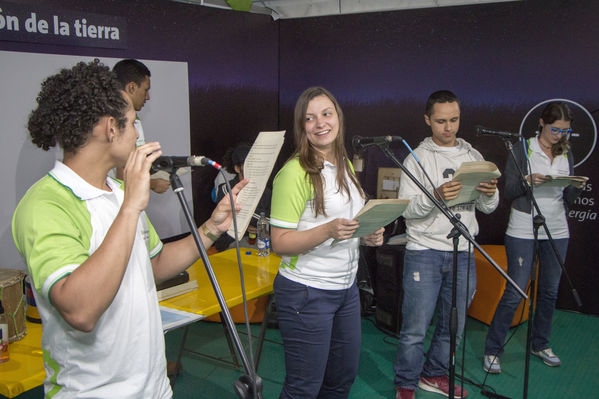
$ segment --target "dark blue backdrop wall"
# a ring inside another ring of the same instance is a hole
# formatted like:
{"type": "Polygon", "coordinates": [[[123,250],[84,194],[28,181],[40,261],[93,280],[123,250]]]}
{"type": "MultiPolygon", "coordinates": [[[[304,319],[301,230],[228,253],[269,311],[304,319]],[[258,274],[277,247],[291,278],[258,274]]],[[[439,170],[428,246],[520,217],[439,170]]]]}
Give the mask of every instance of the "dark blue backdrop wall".
{"type": "MultiPolygon", "coordinates": [[[[280,128],[291,129],[294,100],[309,85],[323,85],[332,91],[340,102],[346,116],[348,141],[354,135],[402,135],[414,149],[429,132],[423,122],[424,103],[431,92],[441,89],[453,90],[462,100],[462,120],[460,136],[471,142],[489,160],[494,162],[502,169],[506,160],[506,151],[500,139],[474,136],[473,126],[478,124],[516,132],[528,110],[545,99],[564,98],[577,102],[590,111],[599,108],[599,81],[595,78],[599,61],[599,29],[596,18],[599,13],[599,3],[591,1],[528,1],[487,5],[465,6],[281,21],[280,48],[280,128]]],[[[575,172],[591,177],[591,182],[570,215],[571,242],[566,265],[575,286],[581,294],[585,312],[599,314],[599,275],[596,271],[598,229],[595,199],[598,157],[595,151],[575,172]]],[[[503,201],[499,209],[489,216],[479,215],[481,231],[477,240],[483,244],[502,244],[509,213],[509,204],[503,201]]],[[[583,111],[578,111],[574,127],[582,136],[572,139],[576,158],[581,161],[592,149],[594,132],[591,120],[583,111]]],[[[365,189],[373,195],[376,191],[376,166],[392,166],[377,148],[369,151],[363,178],[365,189]]],[[[562,280],[559,305],[566,308],[576,308],[566,285],[562,280]]],[[[526,136],[532,136],[534,123],[527,123],[526,136]]],[[[399,148],[396,153],[402,160],[406,153],[399,148]]],[[[539,112],[531,117],[538,120],[539,112]]]]}
{"type": "MultiPolygon", "coordinates": [[[[473,143],[488,159],[503,167],[506,157],[503,144],[492,138],[474,138],[473,125],[480,124],[501,129],[517,131],[527,111],[541,101],[552,98],[565,98],[579,103],[591,112],[599,108],[598,83],[595,75],[599,59],[599,28],[596,23],[599,4],[593,1],[554,1],[530,0],[523,2],[275,21],[268,17],[215,9],[162,0],[119,0],[105,1],[83,0],[20,0],[24,4],[125,17],[127,22],[127,49],[110,49],[0,41],[0,50],[180,61],[188,62],[190,105],[190,145],[192,152],[221,160],[226,148],[241,140],[250,141],[262,130],[287,129],[288,134],[280,159],[289,156],[292,146],[292,110],[295,100],[302,90],[311,85],[322,85],[330,89],[340,100],[347,118],[348,138],[354,135],[402,135],[414,148],[427,133],[422,117],[424,102],[430,92],[443,88],[455,91],[462,100],[462,137],[473,143]]],[[[598,179],[596,154],[592,153],[576,172],[591,177],[590,190],[585,192],[570,221],[572,236],[567,265],[571,277],[582,298],[585,312],[599,314],[599,273],[595,272],[595,260],[598,255],[594,180],[598,179]]],[[[213,206],[209,198],[214,172],[203,167],[193,175],[195,217],[199,221],[207,217],[213,206]]],[[[508,216],[508,204],[503,203],[491,216],[481,216],[480,243],[501,243],[508,216]]],[[[582,159],[591,152],[593,130],[582,111],[575,124],[582,136],[573,140],[576,158],[582,159]]],[[[374,193],[376,166],[393,166],[378,153],[370,151],[363,181],[368,192],[374,193]]],[[[575,308],[571,297],[563,283],[559,306],[575,308]]],[[[398,148],[397,153],[401,158],[406,153],[398,148]]]]}
{"type": "MultiPolygon", "coordinates": [[[[127,32],[127,48],[114,49],[0,41],[0,50],[123,58],[136,58],[188,62],[190,122],[190,146],[192,154],[201,154],[220,161],[226,149],[240,140],[252,141],[261,130],[276,130],[278,123],[278,25],[268,16],[234,12],[162,0],[48,0],[44,1],[20,0],[18,4],[27,5],[33,11],[37,5],[43,9],[79,12],[84,15],[92,13],[125,17],[127,32]]],[[[210,199],[210,192],[216,172],[207,168],[200,168],[193,172],[194,215],[197,221],[203,221],[208,217],[214,205],[210,199]]],[[[149,125],[146,132],[152,132],[149,125]]]]}

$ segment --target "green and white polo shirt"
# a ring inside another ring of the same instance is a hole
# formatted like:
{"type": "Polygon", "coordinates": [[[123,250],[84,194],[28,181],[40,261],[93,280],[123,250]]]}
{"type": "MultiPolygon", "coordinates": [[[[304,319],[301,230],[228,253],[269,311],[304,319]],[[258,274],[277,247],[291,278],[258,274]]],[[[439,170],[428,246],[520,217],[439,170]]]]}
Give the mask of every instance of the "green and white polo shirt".
{"type": "Polygon", "coordinates": [[[162,327],[150,258],[162,250],[163,245],[143,211],[140,216],[135,239],[128,265],[119,289],[112,303],[100,318],[94,330],[88,333],[77,330],[67,324],[50,302],[49,293],[56,282],[73,271],[99,247],[112,224],[123,202],[124,193],[120,182],[111,178],[106,179],[111,192],[101,190],[89,184],[64,164],[57,160],[54,169],[30,188],[18,205],[12,220],[13,237],[17,248],[24,257],[35,287],[34,294],[43,325],[42,345],[46,378],[44,384],[47,398],[100,397],[139,398],[143,397],[170,398],[172,394],[167,376],[162,327]]]}
{"type": "MultiPolygon", "coordinates": [[[[271,207],[270,222],[273,226],[301,231],[308,230],[338,218],[352,219],[364,205],[364,200],[357,189],[347,176],[350,192],[350,198],[338,189],[336,181],[337,167],[325,161],[321,174],[324,181],[324,202],[327,215],[314,216],[313,199],[313,188],[309,178],[296,157],[286,163],[274,178],[271,207]]],[[[357,270],[359,255],[359,239],[350,239],[339,242],[332,246],[332,238],[304,253],[293,256],[283,256],[278,273],[291,280],[314,288],[336,290],[349,288],[353,284],[357,270]]]]}

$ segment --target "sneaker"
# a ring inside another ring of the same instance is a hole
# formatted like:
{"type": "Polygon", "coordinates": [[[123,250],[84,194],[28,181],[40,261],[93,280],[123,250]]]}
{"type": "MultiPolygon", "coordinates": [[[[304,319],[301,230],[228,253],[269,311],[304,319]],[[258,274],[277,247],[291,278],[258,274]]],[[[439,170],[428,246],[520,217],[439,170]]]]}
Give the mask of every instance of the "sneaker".
{"type": "Polygon", "coordinates": [[[415,390],[406,388],[398,387],[397,388],[396,399],[415,399],[415,390]]]}
{"type": "Polygon", "coordinates": [[[501,373],[501,368],[500,364],[499,359],[500,358],[495,355],[484,355],[484,359],[483,368],[487,373],[493,374],[497,374],[501,373]]]}
{"type": "MultiPolygon", "coordinates": [[[[418,384],[418,387],[424,390],[431,392],[438,393],[447,397],[449,397],[449,379],[447,375],[443,375],[436,377],[421,377],[418,384]]],[[[462,391],[460,386],[455,385],[454,390],[454,398],[465,398],[468,394],[466,390],[462,391]]]]}
{"type": "Polygon", "coordinates": [[[531,351],[532,354],[542,359],[545,364],[549,366],[554,367],[560,366],[561,362],[559,358],[554,354],[551,348],[547,348],[539,351],[531,351]]]}

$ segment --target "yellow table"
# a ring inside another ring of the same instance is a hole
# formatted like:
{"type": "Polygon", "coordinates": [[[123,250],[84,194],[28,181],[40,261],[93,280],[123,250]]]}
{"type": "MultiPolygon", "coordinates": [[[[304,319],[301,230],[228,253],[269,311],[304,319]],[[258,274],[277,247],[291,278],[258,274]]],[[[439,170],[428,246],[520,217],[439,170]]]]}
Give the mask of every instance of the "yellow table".
{"type": "MultiPolygon", "coordinates": [[[[210,316],[220,312],[220,307],[202,261],[200,259],[187,269],[190,280],[196,280],[198,284],[198,289],[161,302],[160,305],[206,316],[210,316]]],[[[245,288],[247,300],[254,299],[272,292],[272,285],[282,258],[274,254],[267,257],[258,257],[256,249],[240,248],[241,260],[243,267],[245,288]]],[[[229,308],[242,303],[242,296],[239,271],[235,249],[230,249],[225,251],[209,256],[210,261],[224,297],[229,308]]]]}
{"type": "MultiPolygon", "coordinates": [[[[23,339],[10,344],[10,361],[0,364],[0,394],[12,398],[26,391],[34,388],[42,384],[45,378],[41,347],[41,339],[42,329],[41,324],[27,323],[27,334],[23,339]]],[[[187,269],[191,280],[196,280],[198,284],[198,289],[182,295],[160,302],[161,305],[193,313],[209,316],[220,312],[220,307],[202,261],[199,260],[187,269]]],[[[247,300],[254,299],[272,292],[272,284],[277,272],[280,261],[280,257],[274,254],[267,257],[258,257],[256,249],[241,248],[241,252],[247,300]]],[[[235,248],[209,256],[211,263],[227,304],[229,308],[242,303],[242,298],[239,273],[235,248]]]]}
{"type": "Polygon", "coordinates": [[[14,397],[26,391],[34,388],[42,384],[45,378],[41,346],[42,325],[34,323],[26,322],[27,329],[27,333],[23,339],[9,344],[9,351],[10,358],[8,362],[0,363],[0,394],[10,398],[14,397]]]}
{"type": "MultiPolygon", "coordinates": [[[[188,312],[200,314],[206,317],[219,313],[221,309],[202,261],[199,260],[187,269],[190,280],[196,280],[198,284],[198,289],[188,293],[160,302],[161,305],[188,312]]],[[[272,293],[272,287],[274,279],[277,273],[281,258],[273,253],[267,257],[258,257],[256,249],[241,248],[240,251],[243,268],[245,292],[247,301],[272,293]]],[[[210,256],[210,262],[228,308],[241,304],[243,300],[241,289],[239,268],[235,249],[234,248],[210,256]]],[[[268,317],[264,316],[258,343],[255,353],[254,366],[257,370],[268,317]]],[[[222,323],[232,359],[232,363],[235,367],[239,367],[232,339],[231,332],[226,324],[222,323]]],[[[185,348],[186,340],[189,326],[187,324],[180,346],[176,363],[180,364],[181,355],[184,350],[212,359],[223,360],[185,348]]]]}

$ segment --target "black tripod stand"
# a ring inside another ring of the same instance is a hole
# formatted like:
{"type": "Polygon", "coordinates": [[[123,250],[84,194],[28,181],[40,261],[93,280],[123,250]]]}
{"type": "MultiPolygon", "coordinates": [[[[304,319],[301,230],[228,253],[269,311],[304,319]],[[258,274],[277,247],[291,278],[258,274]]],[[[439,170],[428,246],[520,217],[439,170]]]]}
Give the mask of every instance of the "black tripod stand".
{"type": "Polygon", "coordinates": [[[192,217],[183,192],[184,188],[179,177],[176,172],[179,167],[173,166],[159,168],[169,173],[171,186],[178,198],[197,247],[221,309],[221,314],[227,327],[228,331],[232,334],[233,342],[241,358],[246,373],[233,383],[235,392],[240,399],[262,399],[262,379],[257,375],[253,364],[249,361],[241,342],[225,300],[203,244],[201,241],[195,222],[192,217]]]}
{"type": "Polygon", "coordinates": [[[522,187],[526,194],[527,198],[531,204],[531,212],[533,208],[536,214],[533,219],[533,225],[534,253],[532,260],[530,279],[530,285],[529,308],[527,334],[525,353],[525,372],[524,379],[523,398],[526,399],[528,394],[528,385],[530,356],[532,341],[532,333],[535,311],[535,299],[537,267],[539,259],[539,247],[538,232],[540,227],[542,226],[551,245],[554,254],[570,287],[573,296],[579,308],[583,306],[579,296],[570,279],[561,256],[549,231],[532,191],[532,187],[528,183],[515,155],[512,143],[505,137],[504,142],[512,160],[516,170],[522,187]]]}
{"type": "MultiPolygon", "coordinates": [[[[454,388],[455,384],[455,353],[457,337],[457,329],[458,325],[456,301],[457,291],[457,261],[459,237],[462,236],[468,240],[489,262],[524,299],[528,297],[507,274],[481,247],[473,238],[464,224],[459,221],[458,215],[454,215],[445,204],[438,201],[426,188],[395,156],[389,149],[389,141],[377,144],[387,157],[395,163],[411,181],[415,183],[420,189],[454,226],[447,238],[453,238],[453,278],[452,301],[449,325],[450,333],[449,376],[449,399],[455,398],[454,388]]],[[[405,140],[401,139],[406,145],[405,140]]]]}

